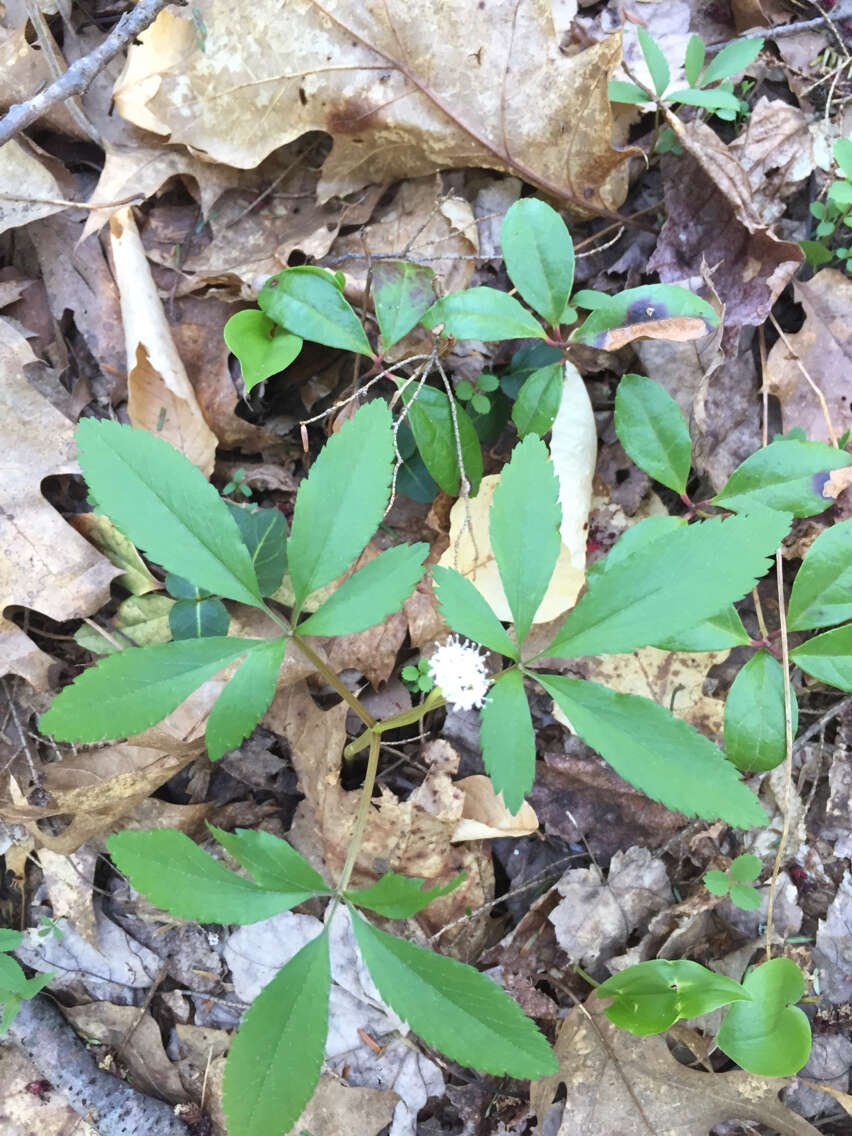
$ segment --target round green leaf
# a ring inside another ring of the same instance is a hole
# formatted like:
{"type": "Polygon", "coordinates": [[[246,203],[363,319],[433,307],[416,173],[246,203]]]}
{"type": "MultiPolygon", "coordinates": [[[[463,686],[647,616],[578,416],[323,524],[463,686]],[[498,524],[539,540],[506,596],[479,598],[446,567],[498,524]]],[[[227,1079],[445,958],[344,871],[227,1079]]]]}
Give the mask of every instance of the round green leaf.
{"type": "Polygon", "coordinates": [[[727,895],[730,887],[730,880],[726,873],[719,870],[711,870],[706,873],[703,879],[704,885],[711,894],[718,896],[723,896],[727,895]]]}
{"type": "Polygon", "coordinates": [[[362,326],[355,312],[342,295],[339,289],[327,274],[318,275],[307,266],[288,269],[267,281],[258,296],[258,303],[262,311],[273,321],[295,335],[331,347],[350,351],[372,357],[373,352],[362,326]]]}
{"type": "Polygon", "coordinates": [[[286,369],[298,355],[302,346],[302,338],[280,330],[276,324],[261,311],[249,309],[235,314],[226,323],[223,333],[228,348],[239,359],[247,393],[264,380],[286,369]]]}
{"type": "Polygon", "coordinates": [[[749,885],[736,883],[732,883],[730,890],[730,898],[733,904],[742,910],[751,911],[756,911],[760,909],[762,905],[762,898],[759,892],[753,887],[749,885]]]}
{"type": "Polygon", "coordinates": [[[574,272],[574,256],[573,243],[565,222],[551,206],[537,199],[527,198],[515,202],[505,214],[501,232],[501,242],[507,273],[523,299],[553,327],[559,324],[573,286],[574,272]]]}
{"type": "Polygon", "coordinates": [[[729,1011],[716,1040],[718,1047],[744,1070],[761,1076],[782,1077],[795,1074],[807,1063],[811,1048],[811,1034],[809,1022],[803,1011],[792,1004],[802,997],[805,987],[802,973],[792,960],[783,957],[773,959],[754,969],[744,979],[743,986],[751,1000],[735,1003],[729,1011]]]}
{"type": "Polygon", "coordinates": [[[685,492],[691,461],[691,446],[688,428],[682,413],[673,398],[660,385],[649,378],[635,374],[627,374],[620,380],[615,401],[615,426],[620,442],[633,461],[655,479],[678,493],[685,492]]]}
{"type": "MultiPolygon", "coordinates": [[[[785,760],[786,742],[783,669],[778,661],[765,650],[760,650],[741,668],[730,690],[725,708],[724,731],[726,756],[738,769],[756,772],[772,769],[785,760]]],[[[791,689],[794,735],[797,723],[796,701],[791,689]]]]}
{"type": "Polygon", "coordinates": [[[750,853],[745,853],[735,858],[730,865],[729,874],[730,879],[742,883],[749,883],[758,878],[762,869],[762,862],[758,857],[750,853]]]}

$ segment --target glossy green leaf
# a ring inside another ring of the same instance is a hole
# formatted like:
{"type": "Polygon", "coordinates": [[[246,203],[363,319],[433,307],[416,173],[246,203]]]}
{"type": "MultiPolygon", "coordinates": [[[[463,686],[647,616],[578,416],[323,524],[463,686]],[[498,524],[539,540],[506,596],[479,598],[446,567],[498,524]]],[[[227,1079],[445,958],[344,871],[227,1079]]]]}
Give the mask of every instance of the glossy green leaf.
{"type": "Polygon", "coordinates": [[[648,67],[654,86],[655,91],[658,96],[662,96],[670,83],[670,69],[665,56],[660,47],[643,26],[637,25],[637,33],[640,47],[648,67]]]}
{"type": "Polygon", "coordinates": [[[160,721],[175,709],[195,690],[229,664],[255,647],[259,640],[227,637],[192,639],[129,649],[105,658],[84,672],[58,695],[40,722],[40,730],[60,740],[90,742],[133,735],[160,721]]]}
{"type": "Polygon", "coordinates": [[[765,41],[761,38],[736,40],[728,44],[716,55],[712,58],[702,79],[702,85],[704,85],[734,76],[745,69],[756,59],[763,47],[765,41]]]}
{"type": "Polygon", "coordinates": [[[347,890],[345,894],[347,901],[359,907],[365,908],[391,919],[402,919],[409,918],[425,908],[435,899],[453,892],[465,878],[465,872],[460,873],[446,885],[440,885],[424,890],[425,879],[408,877],[389,871],[369,888],[347,890]]]}
{"type": "Polygon", "coordinates": [[[608,653],[621,653],[677,635],[718,614],[725,605],[743,597],[768,570],[768,561],[789,530],[789,516],[766,511],[752,516],[707,520],[673,532],[662,542],[652,542],[591,581],[588,591],[569,614],[544,654],[566,658],[608,653]]]}
{"type": "Polygon", "coordinates": [[[737,982],[691,961],[656,959],[627,967],[602,983],[596,991],[599,998],[613,997],[613,1002],[604,1013],[615,1024],[639,1037],[663,1032],[680,1019],[695,1017],[732,1002],[748,1001],[749,996],[737,982]]]}
{"type": "Polygon", "coordinates": [[[145,831],[124,831],[107,837],[107,848],[116,866],[130,881],[131,885],[157,906],[180,918],[204,923],[251,924],[292,908],[313,895],[314,890],[295,887],[286,892],[265,890],[253,882],[228,870],[222,863],[204,851],[186,835],[174,829],[163,828],[145,831]]]}
{"type": "Polygon", "coordinates": [[[675,285],[655,284],[626,290],[611,297],[605,306],[591,312],[581,326],[572,333],[571,340],[604,349],[612,349],[638,338],[647,336],[664,337],[666,320],[677,319],[678,338],[696,338],[706,335],[718,325],[718,316],[710,305],[690,291],[675,285]]]}
{"type": "Polygon", "coordinates": [[[505,595],[514,620],[518,644],[522,644],[547,589],[561,548],[560,527],[562,516],[559,500],[559,484],[545,445],[538,437],[529,434],[514,450],[494,491],[489,517],[489,534],[505,595]]]}
{"type": "Polygon", "coordinates": [[[290,1131],[314,1093],[322,1069],[327,1035],[331,978],[328,928],[326,928],[298,952],[263,989],[246,1015],[230,1048],[224,1077],[223,1104],[229,1131],[238,1136],[269,1136],[290,1131]]]}
{"type": "Polygon", "coordinates": [[[258,585],[248,554],[226,504],[198,468],[166,442],[149,433],[108,421],[89,419],[80,420],[76,433],[81,469],[98,506],[149,558],[177,574],[191,579],[212,593],[255,606],[263,605],[258,585]]]}
{"type": "Polygon", "coordinates": [[[166,643],[172,639],[168,616],[174,601],[161,593],[150,593],[142,596],[131,596],[121,604],[106,629],[113,641],[96,631],[88,624],[83,624],[74,635],[75,643],[97,655],[109,655],[133,646],[147,646],[157,643],[166,643]]]}
{"type": "Polygon", "coordinates": [[[540,323],[513,297],[504,292],[488,287],[478,287],[451,293],[435,303],[427,312],[421,321],[428,330],[443,324],[441,335],[453,335],[457,339],[477,339],[492,341],[534,337],[545,338],[546,334],[540,323]]]}
{"type": "Polygon", "coordinates": [[[536,757],[534,732],[522,675],[519,670],[510,670],[500,676],[492,686],[480,712],[480,734],[484,765],[496,793],[502,793],[504,802],[511,813],[517,814],[523,803],[525,794],[533,787],[536,757]]]}
{"type": "MultiPolygon", "coordinates": [[[[780,663],[765,650],[760,650],[741,668],[732,685],[725,705],[724,732],[726,756],[740,770],[757,772],[771,769],[783,762],[786,754],[785,710],[784,705],[784,673],[780,663]]],[[[796,727],[796,703],[793,697],[794,736],[796,727]]]]}
{"type": "MultiPolygon", "coordinates": [[[[409,387],[403,392],[402,399],[408,407],[408,417],[419,451],[430,474],[444,492],[451,496],[458,496],[460,483],[458,448],[449,398],[444,391],[424,385],[416,391],[409,387]]],[[[481,482],[483,467],[481,447],[470,418],[459,403],[454,406],[465,473],[471,488],[471,494],[475,495],[481,482]]]]}
{"type": "Polygon", "coordinates": [[[424,503],[433,501],[440,488],[429,473],[417,448],[413,433],[408,422],[404,421],[398,424],[397,435],[397,449],[402,462],[397,469],[397,492],[407,495],[413,499],[424,503]]]}
{"type": "Polygon", "coordinates": [[[223,328],[224,339],[229,349],[239,360],[247,393],[266,379],[285,370],[300,353],[303,343],[299,336],[284,332],[260,310],[248,309],[231,316],[223,328]]]}
{"type": "Polygon", "coordinates": [[[278,508],[245,508],[229,502],[230,509],[249,553],[263,596],[271,596],[281,584],[287,565],[287,521],[278,508]]]}
{"type": "Polygon", "coordinates": [[[225,753],[241,744],[252,732],[269,707],[275,695],[279,670],[282,664],[287,642],[286,636],[256,644],[220,694],[209,715],[205,733],[205,739],[210,760],[215,762],[225,753]]]}
{"type": "Polygon", "coordinates": [[[215,839],[245,870],[249,872],[260,887],[280,892],[303,892],[307,894],[315,894],[332,890],[314,868],[286,841],[260,829],[239,829],[229,832],[208,823],[208,828],[215,839]]]}
{"type": "Polygon", "coordinates": [[[519,391],[512,410],[512,419],[516,426],[520,437],[530,434],[542,435],[551,430],[561,403],[563,384],[563,370],[561,362],[556,362],[532,372],[525,381],[519,391]]]}
{"type": "Polygon", "coordinates": [[[430,548],[423,542],[411,545],[401,545],[385,550],[342,583],[323,604],[298,627],[299,634],[320,635],[344,635],[359,632],[384,621],[386,617],[400,609],[424,574],[424,563],[430,548]]]}
{"type": "Polygon", "coordinates": [[[808,550],[794,581],[789,603],[787,620],[789,630],[803,630],[833,625],[852,618],[852,519],[838,523],[822,532],[808,550]]]}
{"type": "Polygon", "coordinates": [[[608,98],[612,103],[641,104],[649,102],[649,95],[635,83],[618,80],[609,80],[608,85],[608,98]]]}
{"type": "Polygon", "coordinates": [[[493,610],[478,590],[469,580],[454,569],[435,565],[432,570],[441,615],[454,631],[509,658],[515,659],[519,656],[517,647],[493,610]]]}
{"type": "Polygon", "coordinates": [[[793,1004],[803,996],[805,988],[803,974],[791,959],[779,956],[753,969],[744,979],[743,986],[751,1000],[736,1003],[729,1011],[716,1039],[717,1047],[745,1070],[761,1076],[782,1077],[796,1073],[805,1065],[810,1055],[811,1045],[810,1025],[804,1012],[793,1004]]]}
{"type": "Polygon", "coordinates": [[[382,349],[386,351],[411,331],[434,301],[433,284],[435,277],[433,269],[400,259],[381,259],[373,262],[372,272],[374,305],[382,339],[382,349]]]}
{"type": "Polygon", "coordinates": [[[719,88],[705,89],[697,89],[688,88],[675,91],[666,96],[664,101],[668,103],[696,106],[711,110],[722,109],[736,111],[740,111],[740,99],[735,95],[719,88]]]}
{"type": "Polygon", "coordinates": [[[551,674],[537,674],[537,679],[563,710],[576,733],[608,762],[626,780],[653,799],[688,816],[700,816],[706,819],[722,819],[733,826],[745,828],[766,824],[766,817],[753,792],[741,781],[737,771],[716,746],[686,722],[672,716],[668,710],[654,702],[636,695],[620,694],[598,684],[551,674]]]}
{"type": "Polygon", "coordinates": [[[762,897],[758,891],[753,887],[735,882],[730,885],[730,898],[732,903],[737,907],[745,911],[758,911],[762,906],[762,897]]]}
{"type": "Polygon", "coordinates": [[[699,77],[705,61],[706,49],[704,42],[699,35],[693,34],[689,39],[685,53],[684,70],[687,81],[692,88],[697,86],[699,77]]]}
{"type": "Polygon", "coordinates": [[[559,1064],[545,1038],[515,1002],[496,982],[468,966],[378,930],[356,914],[352,922],[359,950],[383,999],[424,1041],[460,1064],[494,1074],[504,1074],[525,1079],[557,1073],[559,1064]]]}
{"type": "Polygon", "coordinates": [[[524,382],[534,371],[562,361],[562,351],[539,340],[521,346],[514,354],[507,369],[500,378],[500,388],[511,400],[516,398],[524,382]]]}
{"type": "Polygon", "coordinates": [[[838,165],[847,178],[852,179],[852,139],[848,138],[840,138],[834,142],[832,150],[833,156],[838,165]]]}
{"type": "Polygon", "coordinates": [[[185,578],[172,573],[167,573],[164,583],[166,590],[170,596],[178,600],[182,599],[195,601],[211,596],[210,592],[185,578]]]}
{"type": "Polygon", "coordinates": [[[394,455],[390,412],[384,401],[376,400],[365,405],[328,440],[298,490],[287,549],[290,576],[295,595],[295,606],[299,608],[309,594],[338,577],[361,552],[378,527],[388,503],[394,455]]]}
{"type": "Polygon", "coordinates": [[[852,691],[852,622],[843,626],[814,637],[790,652],[791,659],[807,674],[814,678],[845,691],[852,691]]]}
{"type": "Polygon", "coordinates": [[[655,479],[680,494],[685,492],[691,461],[691,443],[687,425],[679,406],[663,387],[649,378],[635,374],[625,374],[619,383],[616,395],[614,421],[619,440],[627,453],[637,465],[655,479]]]}
{"type": "Polygon", "coordinates": [[[713,895],[720,896],[726,896],[730,889],[730,885],[731,881],[726,873],[719,870],[710,870],[704,875],[703,880],[705,886],[713,895]]]}
{"type": "Polygon", "coordinates": [[[713,503],[736,512],[746,512],[762,509],[776,509],[801,518],[824,512],[833,504],[833,499],[822,494],[831,471],[850,465],[850,455],[827,444],[789,439],[778,439],[749,456],[733,473],[720,493],[713,499],[713,503]]]}
{"type": "Polygon", "coordinates": [[[671,651],[703,652],[723,650],[751,643],[751,638],[734,606],[730,604],[715,615],[684,631],[659,641],[655,641],[652,646],[671,651]]]}
{"type": "Polygon", "coordinates": [[[565,222],[553,208],[543,201],[533,198],[524,198],[513,203],[504,217],[501,232],[501,245],[508,275],[523,299],[551,326],[557,326],[568,301],[574,281],[574,255],[573,242],[565,222]]]}
{"type": "Polygon", "coordinates": [[[174,640],[198,639],[227,635],[230,622],[230,616],[222,601],[215,597],[208,597],[197,601],[191,600],[178,600],[170,609],[168,614],[169,626],[174,640]]]}
{"type": "Polygon", "coordinates": [[[269,318],[292,334],[329,347],[350,351],[372,357],[372,349],[357,315],[333,282],[305,267],[288,268],[267,281],[258,295],[258,305],[269,318]]]}

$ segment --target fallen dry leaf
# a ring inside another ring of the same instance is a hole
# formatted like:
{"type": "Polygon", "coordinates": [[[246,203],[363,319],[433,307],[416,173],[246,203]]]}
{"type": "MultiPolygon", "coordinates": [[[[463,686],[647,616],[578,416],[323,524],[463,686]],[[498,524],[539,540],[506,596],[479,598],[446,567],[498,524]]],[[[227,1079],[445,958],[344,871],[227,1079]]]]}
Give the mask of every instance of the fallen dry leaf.
{"type": "Polygon", "coordinates": [[[0,233],[23,225],[61,210],[64,206],[47,204],[43,201],[26,199],[53,199],[65,197],[58,183],[49,168],[34,154],[37,148],[26,140],[21,141],[11,140],[0,147],[0,193],[20,196],[26,200],[4,200],[0,195],[0,233]]]}
{"type": "Polygon", "coordinates": [[[729,151],[740,163],[748,179],[752,195],[752,203],[764,224],[772,224],[783,215],[788,199],[796,194],[802,182],[810,176],[816,165],[808,118],[800,108],[792,106],[780,99],[770,99],[764,96],[755,103],[742,132],[730,143],[729,151]]]}
{"type": "Polygon", "coordinates": [[[464,790],[462,817],[458,822],[451,838],[453,842],[508,837],[522,837],[538,830],[539,822],[534,810],[525,800],[517,814],[512,814],[504,804],[502,796],[495,793],[490,778],[483,775],[473,775],[455,782],[455,787],[464,790]]]}
{"type": "Polygon", "coordinates": [[[79,933],[91,943],[95,942],[95,913],[92,905],[94,877],[98,857],[94,849],[85,847],[67,856],[58,854],[46,848],[41,848],[38,853],[38,859],[43,875],[43,883],[50,901],[52,918],[67,918],[79,933]]]}

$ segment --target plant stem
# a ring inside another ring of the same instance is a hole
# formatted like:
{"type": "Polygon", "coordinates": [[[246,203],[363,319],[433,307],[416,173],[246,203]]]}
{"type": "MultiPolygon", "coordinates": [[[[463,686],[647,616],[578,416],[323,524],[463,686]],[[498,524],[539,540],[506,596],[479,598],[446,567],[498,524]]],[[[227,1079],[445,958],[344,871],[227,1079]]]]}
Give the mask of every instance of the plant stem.
{"type": "Polygon", "coordinates": [[[372,737],[380,737],[385,731],[413,724],[421,720],[425,714],[446,704],[446,699],[436,690],[432,690],[422,704],[400,713],[380,722],[376,723],[348,745],[344,750],[343,754],[344,760],[350,760],[371,742],[372,737]]]}
{"type": "Polygon", "coordinates": [[[370,752],[354,828],[350,840],[345,863],[335,892],[340,896],[346,890],[362,843],[365,829],[369,814],[370,805],[378,767],[381,740],[379,734],[370,732],[370,752]]]}
{"type": "Polygon", "coordinates": [[[357,715],[370,730],[377,724],[376,720],[366,709],[352,692],[348,690],[338,677],[322,660],[305,641],[302,637],[294,633],[291,638],[302,652],[328,683],[357,715]]]}

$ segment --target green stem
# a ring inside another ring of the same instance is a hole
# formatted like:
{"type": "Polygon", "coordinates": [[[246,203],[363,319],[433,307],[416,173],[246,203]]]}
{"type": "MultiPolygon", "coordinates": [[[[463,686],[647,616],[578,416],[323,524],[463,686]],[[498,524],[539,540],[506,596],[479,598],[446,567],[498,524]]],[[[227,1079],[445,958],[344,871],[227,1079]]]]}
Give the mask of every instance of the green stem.
{"type": "Polygon", "coordinates": [[[294,633],[291,638],[300,650],[316,669],[370,730],[377,725],[376,720],[366,709],[352,692],[348,690],[338,677],[311,648],[302,637],[294,633]]]}
{"type": "Polygon", "coordinates": [[[389,730],[413,724],[421,720],[428,711],[438,708],[446,704],[446,700],[437,689],[433,689],[422,704],[402,712],[381,722],[376,722],[345,748],[343,754],[344,760],[350,760],[371,743],[373,737],[380,738],[383,733],[389,730]]]}
{"type": "Polygon", "coordinates": [[[348,886],[362,842],[366,825],[369,815],[370,805],[378,767],[381,741],[379,733],[370,733],[370,750],[366,772],[354,828],[350,840],[346,859],[336,890],[336,895],[341,896],[348,886]]]}

